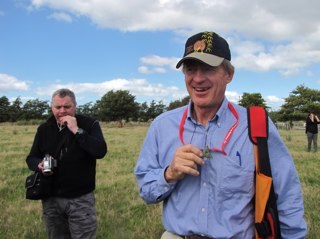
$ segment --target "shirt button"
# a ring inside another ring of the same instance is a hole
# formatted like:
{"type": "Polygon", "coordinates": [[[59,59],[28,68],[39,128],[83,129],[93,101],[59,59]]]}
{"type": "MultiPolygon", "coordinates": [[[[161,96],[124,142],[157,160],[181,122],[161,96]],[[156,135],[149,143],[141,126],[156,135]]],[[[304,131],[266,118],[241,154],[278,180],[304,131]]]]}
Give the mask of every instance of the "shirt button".
{"type": "Polygon", "coordinates": [[[206,182],[204,182],[203,185],[205,188],[207,186],[206,182]]]}
{"type": "Polygon", "coordinates": [[[205,208],[203,208],[200,210],[204,213],[206,211],[205,208]]]}

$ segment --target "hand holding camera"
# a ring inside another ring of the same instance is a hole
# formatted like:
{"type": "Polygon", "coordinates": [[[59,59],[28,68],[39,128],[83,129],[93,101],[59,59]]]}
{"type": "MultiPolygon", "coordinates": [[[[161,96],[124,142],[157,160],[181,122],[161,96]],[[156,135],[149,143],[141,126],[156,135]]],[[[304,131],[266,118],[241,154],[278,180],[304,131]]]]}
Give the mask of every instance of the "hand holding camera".
{"type": "Polygon", "coordinates": [[[46,154],[42,162],[42,170],[43,174],[48,175],[48,176],[53,174],[53,170],[56,166],[57,168],[57,162],[53,157],[48,154],[46,154]]]}

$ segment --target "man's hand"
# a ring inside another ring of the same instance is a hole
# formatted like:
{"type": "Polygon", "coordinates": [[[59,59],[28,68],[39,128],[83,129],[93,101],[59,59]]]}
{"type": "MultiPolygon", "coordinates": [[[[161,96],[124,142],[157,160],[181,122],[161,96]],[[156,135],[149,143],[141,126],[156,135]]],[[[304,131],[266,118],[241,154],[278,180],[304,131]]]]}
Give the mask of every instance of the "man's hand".
{"type": "Polygon", "coordinates": [[[64,116],[60,118],[60,124],[63,124],[67,126],[69,130],[75,134],[77,132],[78,128],[77,121],[75,117],[67,115],[68,116],[64,116]]]}
{"type": "Polygon", "coordinates": [[[192,145],[185,145],[177,149],[173,159],[171,163],[168,167],[165,172],[165,179],[169,182],[180,180],[184,177],[185,174],[193,175],[194,176],[199,176],[198,165],[202,165],[204,164],[203,155],[202,151],[194,146],[192,145]]]}
{"type": "Polygon", "coordinates": [[[44,160],[43,160],[38,164],[38,168],[41,173],[46,176],[49,176],[53,174],[53,172],[47,173],[43,172],[44,168],[43,167],[44,160]]]}
{"type": "Polygon", "coordinates": [[[40,170],[43,174],[43,161],[39,163],[38,166],[39,172],[40,170]]]}

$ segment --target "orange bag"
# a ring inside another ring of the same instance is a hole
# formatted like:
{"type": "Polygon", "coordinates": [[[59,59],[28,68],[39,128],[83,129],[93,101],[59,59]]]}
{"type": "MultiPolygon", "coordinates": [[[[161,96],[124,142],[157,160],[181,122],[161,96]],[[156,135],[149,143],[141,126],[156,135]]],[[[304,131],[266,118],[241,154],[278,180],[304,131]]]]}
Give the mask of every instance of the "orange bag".
{"type": "Polygon", "coordinates": [[[247,109],[248,114],[249,134],[250,139],[254,145],[254,150],[256,170],[255,214],[256,239],[280,239],[281,237],[276,200],[273,185],[267,141],[268,137],[268,116],[266,110],[262,107],[252,106],[247,109]]]}

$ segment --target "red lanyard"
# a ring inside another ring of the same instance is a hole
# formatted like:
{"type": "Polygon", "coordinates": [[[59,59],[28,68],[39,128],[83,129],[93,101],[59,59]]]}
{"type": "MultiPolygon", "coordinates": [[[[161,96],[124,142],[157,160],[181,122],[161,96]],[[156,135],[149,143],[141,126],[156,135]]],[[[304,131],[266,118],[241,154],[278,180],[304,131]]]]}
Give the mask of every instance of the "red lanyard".
{"type": "MultiPolygon", "coordinates": [[[[233,105],[229,102],[228,103],[228,107],[232,113],[236,120],[235,124],[230,128],[225,137],[222,143],[221,148],[222,149],[216,148],[209,148],[209,150],[217,151],[223,153],[224,155],[228,155],[227,154],[224,149],[227,144],[229,141],[236,127],[238,126],[239,122],[239,118],[238,114],[233,105]]],[[[188,107],[187,107],[184,112],[182,118],[180,122],[179,131],[179,136],[180,140],[183,145],[185,144],[184,141],[183,137],[184,125],[187,117],[188,111],[188,107]]]]}

